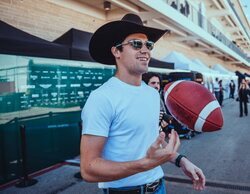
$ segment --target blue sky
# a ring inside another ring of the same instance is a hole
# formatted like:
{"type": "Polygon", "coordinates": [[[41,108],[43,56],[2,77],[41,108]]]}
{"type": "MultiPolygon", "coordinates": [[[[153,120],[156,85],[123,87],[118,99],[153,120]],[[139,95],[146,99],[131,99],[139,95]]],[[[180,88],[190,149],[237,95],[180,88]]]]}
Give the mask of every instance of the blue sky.
{"type": "Polygon", "coordinates": [[[245,12],[245,14],[247,17],[250,23],[250,1],[248,0],[241,0],[242,5],[245,12]]]}

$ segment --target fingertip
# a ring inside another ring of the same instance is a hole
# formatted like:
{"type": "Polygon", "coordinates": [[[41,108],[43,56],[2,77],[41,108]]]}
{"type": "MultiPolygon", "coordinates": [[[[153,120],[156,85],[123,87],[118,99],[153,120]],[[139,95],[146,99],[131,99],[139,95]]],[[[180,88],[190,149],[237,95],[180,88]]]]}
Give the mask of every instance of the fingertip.
{"type": "Polygon", "coordinates": [[[194,172],[193,175],[193,179],[194,181],[198,181],[199,179],[199,178],[194,172]]]}
{"type": "Polygon", "coordinates": [[[165,133],[164,132],[160,132],[160,136],[161,138],[165,138],[165,133]]]}

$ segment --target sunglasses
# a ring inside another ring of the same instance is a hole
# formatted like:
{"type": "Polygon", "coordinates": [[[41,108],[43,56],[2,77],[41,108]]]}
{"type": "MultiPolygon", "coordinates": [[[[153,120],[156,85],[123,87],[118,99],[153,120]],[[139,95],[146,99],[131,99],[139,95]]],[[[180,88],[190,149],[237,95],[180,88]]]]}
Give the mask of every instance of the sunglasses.
{"type": "Polygon", "coordinates": [[[124,45],[128,45],[128,44],[132,46],[135,50],[140,50],[143,46],[144,44],[147,48],[147,49],[151,51],[154,47],[154,42],[150,41],[146,41],[144,42],[141,40],[134,39],[132,40],[127,41],[129,42],[119,44],[115,46],[116,48],[124,45]]]}

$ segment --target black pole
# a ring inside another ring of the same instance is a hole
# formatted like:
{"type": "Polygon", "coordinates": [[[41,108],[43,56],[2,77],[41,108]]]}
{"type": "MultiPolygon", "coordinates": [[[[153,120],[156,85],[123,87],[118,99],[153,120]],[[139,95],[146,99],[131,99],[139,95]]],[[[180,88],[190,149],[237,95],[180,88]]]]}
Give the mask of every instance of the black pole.
{"type": "Polygon", "coordinates": [[[27,160],[26,139],[25,126],[23,125],[21,125],[20,128],[21,145],[21,150],[22,166],[22,175],[23,175],[20,179],[16,185],[16,187],[20,187],[21,188],[31,186],[37,183],[38,181],[35,179],[30,179],[27,172],[27,160]]]}
{"type": "MultiPolygon", "coordinates": [[[[79,131],[80,135],[80,142],[79,145],[81,143],[82,129],[82,122],[80,122],[82,121],[78,122],[79,131]]],[[[78,179],[82,179],[81,172],[78,172],[74,174],[74,177],[78,179]]]]}

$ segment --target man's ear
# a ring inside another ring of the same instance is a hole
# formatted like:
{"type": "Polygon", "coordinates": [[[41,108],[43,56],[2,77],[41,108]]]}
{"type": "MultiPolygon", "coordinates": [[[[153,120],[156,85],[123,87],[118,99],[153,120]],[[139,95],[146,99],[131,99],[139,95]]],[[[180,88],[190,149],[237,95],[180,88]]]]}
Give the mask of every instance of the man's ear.
{"type": "Polygon", "coordinates": [[[118,59],[120,58],[120,53],[121,51],[115,47],[113,46],[111,49],[111,51],[115,58],[118,59]]]}

